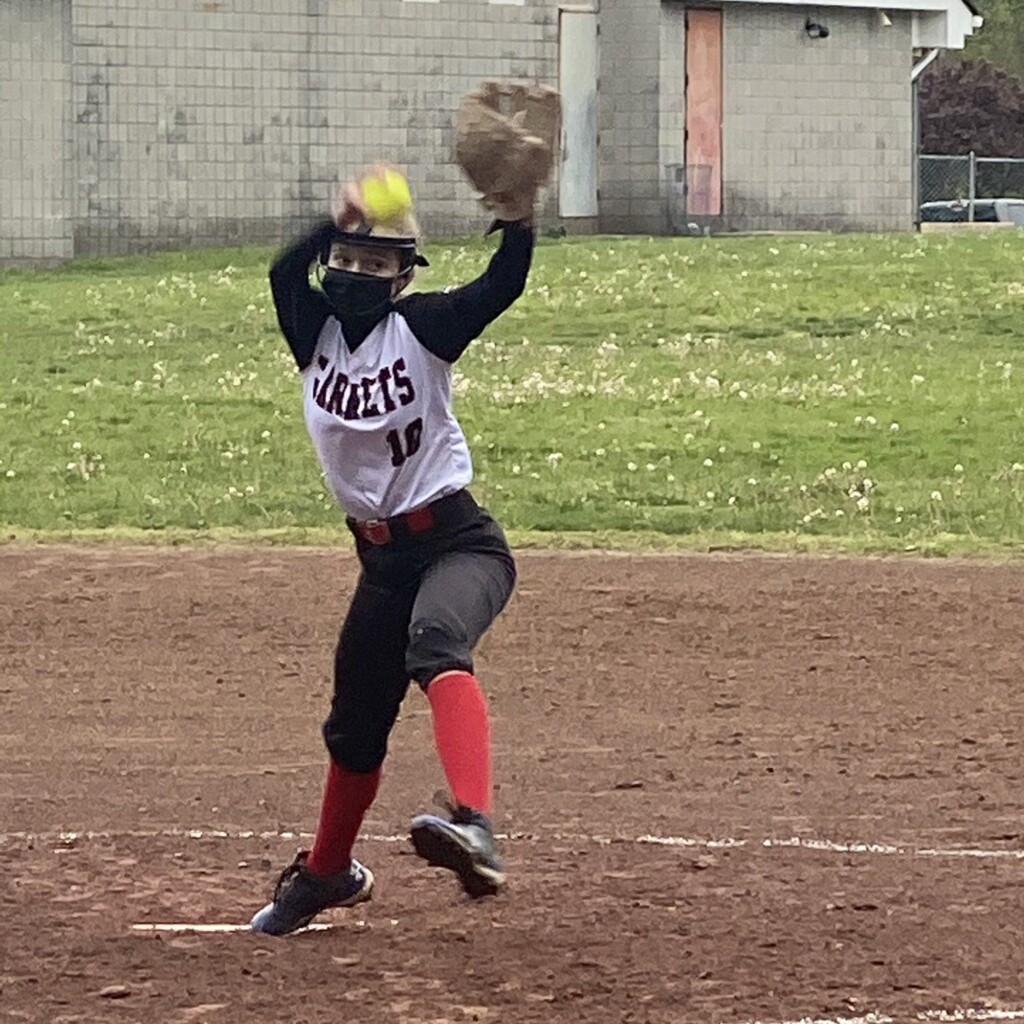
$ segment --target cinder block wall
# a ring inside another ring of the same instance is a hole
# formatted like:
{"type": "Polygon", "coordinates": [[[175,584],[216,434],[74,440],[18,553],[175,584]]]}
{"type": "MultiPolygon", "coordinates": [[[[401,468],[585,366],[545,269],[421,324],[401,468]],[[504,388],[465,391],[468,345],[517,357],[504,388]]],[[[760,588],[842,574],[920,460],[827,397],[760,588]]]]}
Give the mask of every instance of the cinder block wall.
{"type": "Polygon", "coordinates": [[[661,184],[658,196],[665,201],[665,230],[671,232],[677,229],[685,217],[685,175],[684,171],[686,114],[685,103],[685,64],[686,56],[685,21],[686,8],[680,2],[665,2],[660,4],[659,96],[658,113],[659,164],[658,173],[661,184]]]}
{"type": "MultiPolygon", "coordinates": [[[[279,240],[326,210],[334,183],[374,158],[389,158],[406,166],[428,237],[477,230],[487,221],[452,160],[452,120],[461,95],[487,77],[558,84],[557,4],[542,0],[5,0],[0,3],[0,259],[62,258],[75,254],[127,252],[184,245],[279,240]]],[[[723,216],[715,226],[733,229],[787,228],[902,229],[912,225],[910,16],[891,10],[892,27],[883,27],[874,11],[820,8],[832,32],[827,40],[810,40],[803,31],[806,9],[784,5],[727,4],[724,8],[723,216]]],[[[670,167],[683,163],[685,3],[674,0],[604,0],[600,11],[599,228],[611,232],[664,232],[685,218],[670,167]]]]}
{"type": "Polygon", "coordinates": [[[0,261],[23,260],[59,261],[72,255],[71,221],[67,214],[72,192],[71,175],[70,0],[4,0],[0,5],[0,261]]]}
{"type": "Polygon", "coordinates": [[[74,110],[79,126],[75,150],[81,185],[75,231],[76,253],[134,251],[149,247],[279,239],[326,209],[335,182],[371,160],[387,158],[407,168],[427,235],[479,229],[486,219],[452,161],[452,120],[461,95],[487,77],[557,82],[557,25],[555,8],[465,0],[343,0],[225,0],[182,4],[176,0],[74,0],[74,110]]]}
{"type": "Polygon", "coordinates": [[[905,230],[913,225],[912,190],[911,15],[891,10],[892,27],[883,27],[876,11],[815,7],[815,19],[828,24],[829,38],[813,40],[803,31],[808,9],[787,6],[727,5],[724,12],[723,223],[731,229],[776,229],[905,230]]]}
{"type": "Polygon", "coordinates": [[[452,117],[463,94],[488,77],[557,84],[557,5],[456,0],[5,0],[0,5],[0,45],[11,60],[0,63],[0,116],[15,128],[0,139],[0,181],[14,182],[14,202],[0,212],[0,256],[29,257],[74,254],[106,254],[186,245],[278,240],[327,210],[334,183],[373,159],[389,159],[407,168],[427,236],[479,230],[488,222],[452,159],[452,117]],[[68,184],[57,183],[45,169],[68,167],[68,184]]]}
{"type": "Polygon", "coordinates": [[[663,5],[656,0],[603,0],[599,16],[599,230],[606,232],[663,231],[665,209],[659,177],[660,27],[663,5]]]}
{"type": "MultiPolygon", "coordinates": [[[[718,230],[798,229],[907,230],[913,225],[912,192],[911,22],[908,14],[891,10],[892,27],[883,27],[876,11],[813,7],[830,29],[829,39],[813,40],[803,31],[809,8],[782,5],[728,4],[723,7],[723,216],[709,221],[718,230]]],[[[600,228],[612,232],[659,232],[681,227],[689,218],[670,166],[684,162],[685,98],[685,3],[668,0],[605,0],[601,10],[600,228]]]]}

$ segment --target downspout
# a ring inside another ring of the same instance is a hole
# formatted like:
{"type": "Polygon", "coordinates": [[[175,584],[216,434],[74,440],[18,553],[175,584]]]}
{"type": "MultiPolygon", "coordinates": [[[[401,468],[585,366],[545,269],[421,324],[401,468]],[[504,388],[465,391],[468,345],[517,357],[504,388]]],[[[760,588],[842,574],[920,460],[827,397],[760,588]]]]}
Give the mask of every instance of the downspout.
{"type": "Polygon", "coordinates": [[[912,83],[916,83],[921,74],[931,65],[938,56],[940,52],[940,48],[933,48],[913,67],[911,77],[912,83]]]}
{"type": "Polygon", "coordinates": [[[936,59],[940,52],[939,48],[933,48],[913,67],[911,75],[912,93],[912,134],[913,158],[912,203],[914,224],[916,229],[920,231],[920,138],[921,134],[919,100],[919,80],[921,75],[936,59]]]}

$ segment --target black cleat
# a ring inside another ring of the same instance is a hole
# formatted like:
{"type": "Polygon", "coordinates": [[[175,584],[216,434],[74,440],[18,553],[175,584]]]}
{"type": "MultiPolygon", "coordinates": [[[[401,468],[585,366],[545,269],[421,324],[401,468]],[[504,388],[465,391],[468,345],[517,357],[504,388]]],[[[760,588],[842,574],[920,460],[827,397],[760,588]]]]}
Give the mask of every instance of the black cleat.
{"type": "Polygon", "coordinates": [[[354,859],[346,871],[336,876],[322,876],[314,874],[305,866],[309,853],[303,850],[282,873],[276,886],[273,901],[260,910],[251,920],[251,928],[255,932],[279,936],[289,934],[305,927],[323,910],[334,907],[351,907],[370,899],[374,881],[372,873],[354,859]]]}
{"type": "Polygon", "coordinates": [[[411,824],[411,838],[417,854],[432,866],[442,867],[452,871],[457,875],[464,890],[472,899],[496,895],[505,882],[505,875],[496,851],[496,844],[490,823],[485,815],[466,807],[458,807],[452,810],[451,821],[428,813],[415,817],[411,824]]]}

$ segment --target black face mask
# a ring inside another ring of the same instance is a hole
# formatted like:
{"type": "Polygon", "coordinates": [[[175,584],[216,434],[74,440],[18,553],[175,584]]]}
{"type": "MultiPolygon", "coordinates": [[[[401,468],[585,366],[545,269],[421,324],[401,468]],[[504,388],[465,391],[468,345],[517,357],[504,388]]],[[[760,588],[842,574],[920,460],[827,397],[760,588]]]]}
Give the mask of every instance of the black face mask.
{"type": "Polygon", "coordinates": [[[394,278],[381,277],[333,268],[325,268],[320,285],[336,313],[362,319],[382,316],[390,306],[394,278]]]}

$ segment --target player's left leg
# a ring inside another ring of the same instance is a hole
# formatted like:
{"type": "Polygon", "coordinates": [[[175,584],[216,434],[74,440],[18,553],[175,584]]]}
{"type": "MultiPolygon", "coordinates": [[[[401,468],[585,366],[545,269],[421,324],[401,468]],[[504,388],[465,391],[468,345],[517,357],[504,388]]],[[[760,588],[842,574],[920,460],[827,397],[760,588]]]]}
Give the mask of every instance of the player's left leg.
{"type": "Polygon", "coordinates": [[[506,604],[514,586],[515,572],[511,554],[499,547],[492,551],[453,552],[441,557],[424,576],[411,614],[406,662],[409,674],[425,691],[431,707],[436,747],[449,785],[452,806],[450,821],[434,815],[420,815],[412,822],[412,838],[418,853],[432,864],[454,870],[468,895],[475,897],[494,894],[504,881],[489,818],[492,798],[489,712],[487,702],[473,671],[472,649],[506,604]]]}

